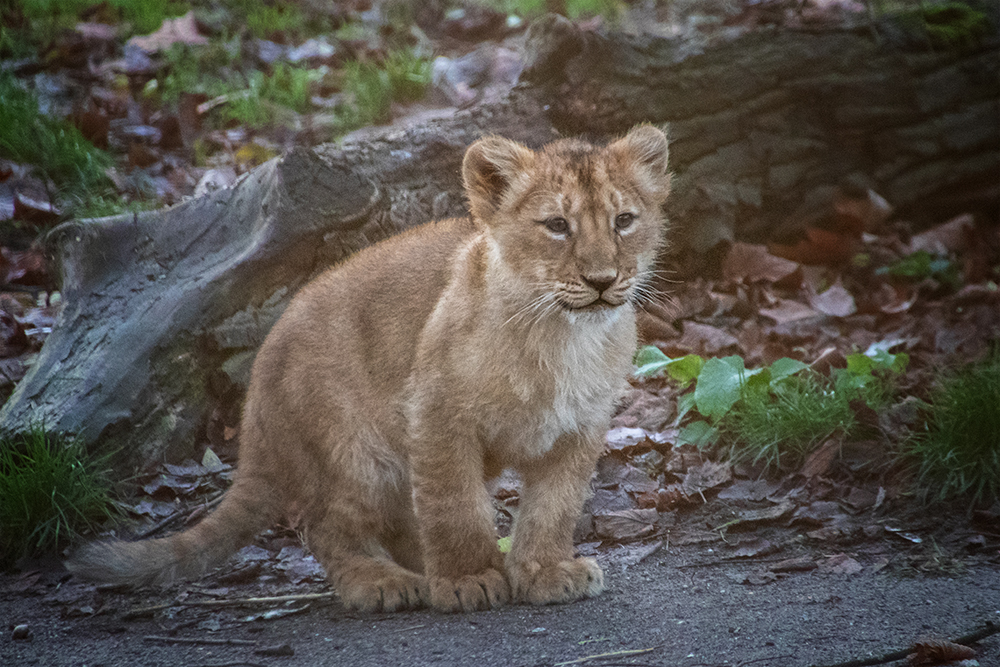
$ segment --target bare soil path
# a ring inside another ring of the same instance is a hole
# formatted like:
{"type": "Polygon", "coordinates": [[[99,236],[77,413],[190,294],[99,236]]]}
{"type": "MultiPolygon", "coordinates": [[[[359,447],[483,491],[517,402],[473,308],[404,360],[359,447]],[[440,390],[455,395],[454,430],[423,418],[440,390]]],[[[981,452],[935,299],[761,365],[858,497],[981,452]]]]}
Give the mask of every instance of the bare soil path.
{"type": "MultiPolygon", "coordinates": [[[[358,614],[347,611],[334,599],[226,607],[181,606],[176,603],[210,599],[231,600],[270,595],[320,593],[329,589],[315,580],[297,584],[259,569],[246,583],[223,585],[225,573],[178,590],[129,592],[99,589],[75,582],[55,563],[37,563],[20,575],[0,574],[0,605],[7,630],[0,642],[0,664],[59,666],[177,665],[214,667],[244,665],[331,665],[384,667],[422,665],[495,665],[515,667],[551,667],[582,664],[686,667],[749,664],[777,667],[824,666],[889,654],[927,638],[956,639],[990,623],[1000,626],[1000,554],[941,546],[939,533],[926,534],[919,545],[888,532],[853,544],[815,543],[795,536],[792,530],[775,528],[765,537],[778,546],[771,554],[740,558],[762,535],[675,546],[659,542],[619,546],[597,552],[607,574],[608,590],[597,598],[570,605],[538,608],[519,606],[466,615],[445,615],[424,611],[390,614],[358,614]],[[32,639],[13,640],[12,628],[27,624],[32,639]],[[178,605],[134,617],[134,610],[167,603],[178,605]]],[[[974,664],[1000,666],[1000,633],[979,641],[974,664]]],[[[696,512],[685,523],[704,523],[696,512]]]]}

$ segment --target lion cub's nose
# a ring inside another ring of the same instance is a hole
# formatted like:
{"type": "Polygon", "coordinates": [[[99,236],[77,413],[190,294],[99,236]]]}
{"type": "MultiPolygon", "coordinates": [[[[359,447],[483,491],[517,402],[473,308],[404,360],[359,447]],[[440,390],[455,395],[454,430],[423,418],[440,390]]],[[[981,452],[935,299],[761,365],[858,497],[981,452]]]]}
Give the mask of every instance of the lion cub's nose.
{"type": "Polygon", "coordinates": [[[605,273],[600,273],[582,276],[583,281],[589,286],[594,289],[600,294],[613,285],[617,277],[617,272],[609,272],[605,273]]]}

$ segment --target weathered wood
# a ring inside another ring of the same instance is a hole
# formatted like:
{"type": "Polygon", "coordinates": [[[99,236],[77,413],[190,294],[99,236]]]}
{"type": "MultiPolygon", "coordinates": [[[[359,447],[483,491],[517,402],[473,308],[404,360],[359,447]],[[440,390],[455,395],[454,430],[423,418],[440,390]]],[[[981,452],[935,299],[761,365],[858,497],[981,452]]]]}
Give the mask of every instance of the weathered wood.
{"type": "Polygon", "coordinates": [[[162,211],[64,224],[52,233],[63,263],[63,310],[36,363],[0,413],[0,429],[13,432],[32,422],[83,435],[89,442],[120,451],[123,462],[140,466],[191,454],[214,405],[237,405],[255,350],[300,284],[360,247],[428,219],[464,213],[458,170],[465,145],[492,131],[538,146],[560,133],[599,135],[621,132],[638,121],[670,122],[676,187],[669,209],[683,247],[706,249],[720,239],[757,234],[792,210],[811,189],[860,172],[897,207],[943,205],[959,190],[981,194],[1000,181],[1000,128],[998,122],[1000,44],[995,31],[981,45],[963,52],[905,51],[887,42],[877,43],[869,32],[775,30],[752,33],[693,52],[671,40],[583,32],[565,20],[548,17],[532,28],[524,80],[506,100],[403,129],[371,130],[338,146],[296,150],[255,170],[233,187],[162,211]]]}
{"type": "Polygon", "coordinates": [[[706,250],[722,239],[758,237],[798,206],[808,192],[854,174],[862,177],[904,215],[936,221],[967,206],[986,205],[995,218],[1000,191],[1000,41],[995,13],[990,33],[977,47],[960,50],[902,47],[871,29],[810,31],[775,29],[754,31],[694,52],[688,44],[665,39],[584,33],[553,17],[532,27],[539,45],[524,75],[550,107],[550,118],[561,133],[618,133],[641,121],[671,124],[671,162],[678,178],[668,209],[685,237],[680,246],[706,250]]]}

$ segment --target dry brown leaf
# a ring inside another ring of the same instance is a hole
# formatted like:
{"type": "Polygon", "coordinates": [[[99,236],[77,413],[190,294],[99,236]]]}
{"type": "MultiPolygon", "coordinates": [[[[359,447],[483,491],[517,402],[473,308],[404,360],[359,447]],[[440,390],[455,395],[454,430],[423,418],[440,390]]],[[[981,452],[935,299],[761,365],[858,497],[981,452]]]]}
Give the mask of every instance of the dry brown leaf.
{"type": "Polygon", "coordinates": [[[635,499],[637,506],[641,509],[657,509],[659,502],[659,494],[656,492],[644,492],[637,495],[635,499]]]}
{"type": "Polygon", "coordinates": [[[634,494],[655,492],[658,487],[657,482],[653,480],[643,471],[631,465],[626,465],[622,472],[620,479],[620,487],[626,491],[634,494]]]}
{"type": "Polygon", "coordinates": [[[820,228],[810,228],[805,230],[805,237],[793,245],[786,245],[774,243],[769,245],[770,252],[778,256],[807,265],[835,265],[847,262],[861,249],[860,236],[839,233],[820,228]]]}
{"type": "Polygon", "coordinates": [[[918,294],[918,287],[910,285],[893,285],[883,282],[868,296],[877,309],[886,314],[896,314],[906,312],[916,301],[918,294]]]}
{"type": "Polygon", "coordinates": [[[752,538],[741,541],[731,555],[734,558],[745,559],[766,556],[775,553],[781,548],[766,539],[758,537],[752,537],[752,538]]]}
{"type": "Polygon", "coordinates": [[[860,236],[862,232],[875,229],[889,218],[894,208],[882,197],[873,190],[869,189],[862,193],[852,193],[840,188],[833,201],[834,217],[833,224],[836,229],[842,233],[860,236]]]}
{"type": "Polygon", "coordinates": [[[0,269],[2,273],[0,281],[13,285],[47,287],[52,281],[49,273],[44,251],[36,244],[23,251],[14,251],[7,248],[0,248],[0,269]]]}
{"type": "Polygon", "coordinates": [[[843,518],[845,517],[838,503],[833,501],[813,501],[807,506],[801,507],[796,510],[792,518],[793,523],[809,526],[821,526],[828,523],[837,518],[843,518]]]}
{"type": "Polygon", "coordinates": [[[674,418],[676,411],[676,396],[671,392],[660,391],[663,395],[639,389],[633,389],[623,400],[624,410],[612,420],[613,428],[606,437],[609,448],[615,450],[632,450],[643,451],[649,448],[648,433],[661,431],[674,418]],[[627,431],[617,431],[624,427],[627,431]]]}
{"type": "Polygon", "coordinates": [[[674,347],[688,350],[706,356],[716,355],[728,348],[738,346],[738,341],[732,334],[712,326],[686,320],[683,324],[683,334],[680,340],[671,343],[674,347]]]}
{"type": "Polygon", "coordinates": [[[595,532],[602,539],[617,541],[635,539],[653,534],[658,513],[655,509],[629,509],[593,515],[595,532]]]}
{"type": "Polygon", "coordinates": [[[884,499],[885,490],[880,487],[876,489],[857,487],[852,487],[844,503],[859,512],[875,507],[879,500],[880,495],[884,499]]]}
{"type": "Polygon", "coordinates": [[[657,490],[657,502],[656,506],[659,511],[666,511],[674,508],[680,505],[690,505],[696,502],[684,490],[681,484],[673,484],[657,490]]]}
{"type": "Polygon", "coordinates": [[[685,444],[673,449],[665,467],[666,472],[677,474],[682,474],[695,467],[701,465],[705,458],[697,450],[693,445],[685,444]]]}
{"type": "Polygon", "coordinates": [[[846,554],[841,553],[831,556],[819,566],[818,571],[823,573],[832,574],[845,574],[849,575],[859,573],[864,569],[862,565],[846,554]]]}
{"type": "Polygon", "coordinates": [[[960,252],[966,248],[970,233],[975,229],[975,218],[970,214],[966,213],[958,216],[944,223],[912,237],[906,249],[907,254],[922,250],[935,255],[946,255],[953,252],[960,252]]]}
{"type": "Polygon", "coordinates": [[[760,314],[769,317],[779,324],[784,324],[801,320],[820,317],[821,313],[797,301],[778,298],[776,307],[768,308],[762,308],[759,310],[760,314]]]}
{"type": "Polygon", "coordinates": [[[906,657],[911,666],[929,665],[942,665],[950,662],[976,657],[976,651],[970,647],[943,640],[923,640],[916,642],[913,647],[914,651],[906,657]]]}
{"type": "Polygon", "coordinates": [[[19,355],[27,349],[29,345],[29,341],[22,325],[14,316],[4,310],[0,310],[0,358],[11,357],[19,355]]]}
{"type": "Polygon", "coordinates": [[[644,344],[651,344],[656,341],[665,341],[677,338],[680,334],[669,322],[658,315],[648,312],[648,307],[637,311],[637,324],[640,341],[644,344]]]}
{"type": "Polygon", "coordinates": [[[829,438],[818,448],[812,452],[806,460],[799,472],[805,477],[809,478],[826,475],[830,467],[833,463],[838,455],[842,444],[840,438],[829,438]]]}
{"type": "Polygon", "coordinates": [[[647,436],[646,431],[640,428],[620,427],[609,429],[605,437],[607,450],[616,451],[622,451],[635,449],[637,445],[645,442],[647,436]]]}
{"type": "Polygon", "coordinates": [[[827,315],[838,317],[845,317],[857,313],[857,307],[853,296],[843,286],[839,278],[834,284],[822,292],[816,293],[810,286],[808,299],[811,306],[818,311],[827,315]]]}
{"type": "Polygon", "coordinates": [[[719,499],[727,500],[750,501],[758,502],[761,501],[777,489],[777,484],[762,479],[752,480],[738,480],[726,488],[720,491],[718,495],[719,499]]]}
{"type": "Polygon", "coordinates": [[[784,572],[807,571],[812,570],[817,568],[817,563],[812,558],[805,556],[782,560],[771,565],[767,568],[773,572],[784,572]]]}
{"type": "Polygon", "coordinates": [[[596,489],[588,502],[588,507],[593,514],[604,514],[615,511],[629,509],[632,507],[632,502],[628,495],[622,490],[602,489],[596,489]]]}
{"type": "Polygon", "coordinates": [[[779,504],[772,507],[752,510],[748,510],[741,512],[737,518],[728,524],[730,529],[743,530],[762,524],[776,522],[790,515],[795,508],[795,504],[790,501],[784,501],[779,504]]]}
{"type": "Polygon", "coordinates": [[[806,533],[807,537],[813,540],[836,543],[839,542],[849,542],[857,538],[861,531],[854,527],[840,522],[806,533]]]}
{"type": "Polygon", "coordinates": [[[689,469],[683,480],[682,489],[688,495],[693,495],[722,485],[732,480],[732,467],[727,463],[717,463],[710,461],[705,461],[700,465],[689,469]]]}
{"type": "Polygon", "coordinates": [[[766,246],[736,242],[731,246],[723,263],[722,269],[724,280],[731,282],[741,282],[748,284],[759,281],[763,281],[773,283],[790,279],[800,268],[796,262],[776,256],[768,252],[766,246]]]}

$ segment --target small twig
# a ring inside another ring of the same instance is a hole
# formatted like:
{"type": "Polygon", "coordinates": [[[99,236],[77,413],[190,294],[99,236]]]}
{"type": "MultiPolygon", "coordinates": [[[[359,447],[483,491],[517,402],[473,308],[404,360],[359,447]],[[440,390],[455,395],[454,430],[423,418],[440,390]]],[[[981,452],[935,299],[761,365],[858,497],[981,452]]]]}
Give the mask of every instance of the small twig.
{"type": "MultiPolygon", "coordinates": [[[[868,667],[905,659],[911,653],[913,649],[905,649],[870,658],[853,660],[822,666],[814,664],[810,667],[868,667]]],[[[973,632],[954,640],[954,644],[969,645],[994,634],[1000,633],[1000,626],[990,621],[986,621],[985,626],[973,632]]]]}
{"type": "Polygon", "coordinates": [[[426,626],[426,624],[418,624],[420,625],[415,625],[403,628],[397,629],[396,632],[403,632],[417,629],[422,628],[426,626]]]}
{"type": "Polygon", "coordinates": [[[168,643],[203,645],[242,645],[253,646],[258,645],[256,641],[250,640],[215,638],[183,638],[155,635],[147,635],[142,638],[149,641],[156,641],[168,643]]]}
{"type": "Polygon", "coordinates": [[[761,658],[749,660],[737,663],[736,667],[745,667],[750,664],[784,658],[793,658],[796,656],[793,654],[783,654],[785,655],[774,656],[770,656],[765,658],[761,658]]]}
{"type": "Polygon", "coordinates": [[[628,650],[624,650],[592,655],[564,662],[555,663],[554,667],[562,667],[568,665],[573,665],[582,664],[593,660],[597,660],[605,658],[629,656],[639,655],[649,653],[659,648],[659,645],[652,648],[628,650]]]}
{"type": "Polygon", "coordinates": [[[331,599],[337,595],[333,592],[317,593],[264,597],[232,599],[212,600],[178,601],[142,608],[131,609],[122,616],[126,620],[151,614],[166,609],[174,607],[222,607],[246,605],[270,604],[294,601],[331,599]]]}
{"type": "Polygon", "coordinates": [[[954,640],[954,643],[968,646],[992,635],[1000,633],[1000,625],[996,624],[991,621],[986,621],[984,627],[958,638],[954,640]]]}
{"type": "Polygon", "coordinates": [[[682,564],[674,566],[675,569],[688,569],[726,565],[737,564],[779,563],[789,559],[785,557],[771,558],[735,557],[728,557],[710,561],[682,564]]]}

